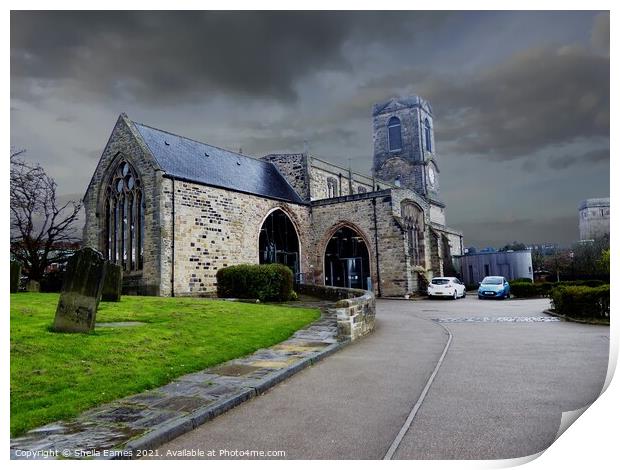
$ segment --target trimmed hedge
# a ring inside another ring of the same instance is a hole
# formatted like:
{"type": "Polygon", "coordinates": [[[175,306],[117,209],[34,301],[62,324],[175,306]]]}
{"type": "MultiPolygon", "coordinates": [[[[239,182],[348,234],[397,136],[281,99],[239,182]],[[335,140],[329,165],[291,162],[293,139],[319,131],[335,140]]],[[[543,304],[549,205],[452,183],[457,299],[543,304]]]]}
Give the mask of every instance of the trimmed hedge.
{"type": "Polygon", "coordinates": [[[549,282],[541,282],[533,283],[530,281],[515,280],[510,282],[511,293],[516,297],[528,298],[535,297],[546,297],[550,296],[551,292],[554,288],[565,286],[576,286],[597,287],[606,285],[604,281],[598,280],[585,280],[571,281],[549,282]]]}
{"type": "Polygon", "coordinates": [[[531,282],[514,282],[510,281],[510,292],[513,296],[522,298],[539,297],[540,293],[537,285],[531,282]]]}
{"type": "Polygon", "coordinates": [[[610,286],[606,285],[595,287],[569,285],[553,288],[550,295],[553,309],[558,314],[570,317],[582,319],[592,319],[605,320],[609,321],[610,315],[610,286]]]}
{"type": "Polygon", "coordinates": [[[229,298],[258,299],[262,301],[286,301],[294,299],[293,282],[293,274],[290,268],[281,264],[272,264],[254,265],[244,264],[219,269],[216,275],[217,281],[217,291],[218,297],[229,298]]]}

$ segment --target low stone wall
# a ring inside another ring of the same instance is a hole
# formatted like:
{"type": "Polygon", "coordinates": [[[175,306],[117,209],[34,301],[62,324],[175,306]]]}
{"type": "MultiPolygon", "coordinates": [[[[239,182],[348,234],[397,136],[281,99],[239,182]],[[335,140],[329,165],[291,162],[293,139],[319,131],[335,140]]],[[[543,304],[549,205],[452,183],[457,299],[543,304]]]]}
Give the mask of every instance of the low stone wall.
{"type": "Polygon", "coordinates": [[[323,286],[301,284],[296,287],[299,293],[337,301],[334,307],[327,309],[331,313],[335,313],[337,318],[338,332],[338,339],[354,341],[374,331],[376,307],[375,297],[372,292],[358,289],[352,289],[323,286]]]}

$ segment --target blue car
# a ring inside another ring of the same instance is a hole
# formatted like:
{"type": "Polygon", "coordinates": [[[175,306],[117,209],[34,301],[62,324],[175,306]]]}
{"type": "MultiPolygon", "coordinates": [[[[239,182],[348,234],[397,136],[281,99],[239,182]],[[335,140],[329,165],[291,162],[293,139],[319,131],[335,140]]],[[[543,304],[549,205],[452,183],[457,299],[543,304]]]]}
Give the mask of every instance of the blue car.
{"type": "Polygon", "coordinates": [[[496,298],[507,299],[510,295],[510,286],[507,280],[501,276],[487,276],[482,281],[478,289],[478,299],[489,298],[496,298]]]}

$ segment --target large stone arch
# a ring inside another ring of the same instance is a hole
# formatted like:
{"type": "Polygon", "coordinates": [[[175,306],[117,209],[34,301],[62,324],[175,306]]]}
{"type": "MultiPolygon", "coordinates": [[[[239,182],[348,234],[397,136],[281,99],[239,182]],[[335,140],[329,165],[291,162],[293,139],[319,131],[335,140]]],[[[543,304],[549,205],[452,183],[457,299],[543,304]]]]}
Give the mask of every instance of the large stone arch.
{"type": "Polygon", "coordinates": [[[302,261],[302,241],[298,224],[294,213],[285,206],[279,205],[272,208],[262,217],[255,240],[258,250],[258,263],[261,264],[277,262],[289,266],[297,277],[301,271],[302,261]]]}
{"type": "MultiPolygon", "coordinates": [[[[341,220],[330,227],[320,241],[317,247],[317,265],[320,267],[319,272],[321,277],[320,284],[325,285],[331,285],[326,282],[326,269],[327,249],[332,238],[342,229],[348,229],[361,238],[363,244],[368,256],[368,273],[371,278],[372,289],[376,291],[376,258],[374,246],[369,235],[355,223],[345,220],[341,220]]],[[[360,287],[366,289],[369,288],[364,281],[360,287]]]]}

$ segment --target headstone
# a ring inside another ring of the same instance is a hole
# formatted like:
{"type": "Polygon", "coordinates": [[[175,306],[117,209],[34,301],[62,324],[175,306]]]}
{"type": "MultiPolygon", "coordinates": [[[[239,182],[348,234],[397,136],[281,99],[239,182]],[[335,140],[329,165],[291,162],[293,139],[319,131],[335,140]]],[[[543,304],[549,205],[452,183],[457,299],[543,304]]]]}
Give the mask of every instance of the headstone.
{"type": "Polygon", "coordinates": [[[21,275],[21,264],[16,261],[11,261],[10,268],[10,293],[14,293],[18,292],[21,275]]]}
{"type": "Polygon", "coordinates": [[[40,292],[40,284],[38,281],[34,280],[29,280],[26,285],[26,291],[29,292],[40,292]]]}
{"type": "Polygon", "coordinates": [[[106,264],[106,271],[101,301],[116,302],[121,301],[122,281],[123,277],[122,266],[108,262],[106,264]]]}
{"type": "Polygon", "coordinates": [[[98,304],[101,298],[106,270],[106,264],[101,253],[88,247],[77,251],[68,261],[61,294],[57,308],[53,329],[58,332],[90,332],[94,329],[98,304]]]}

